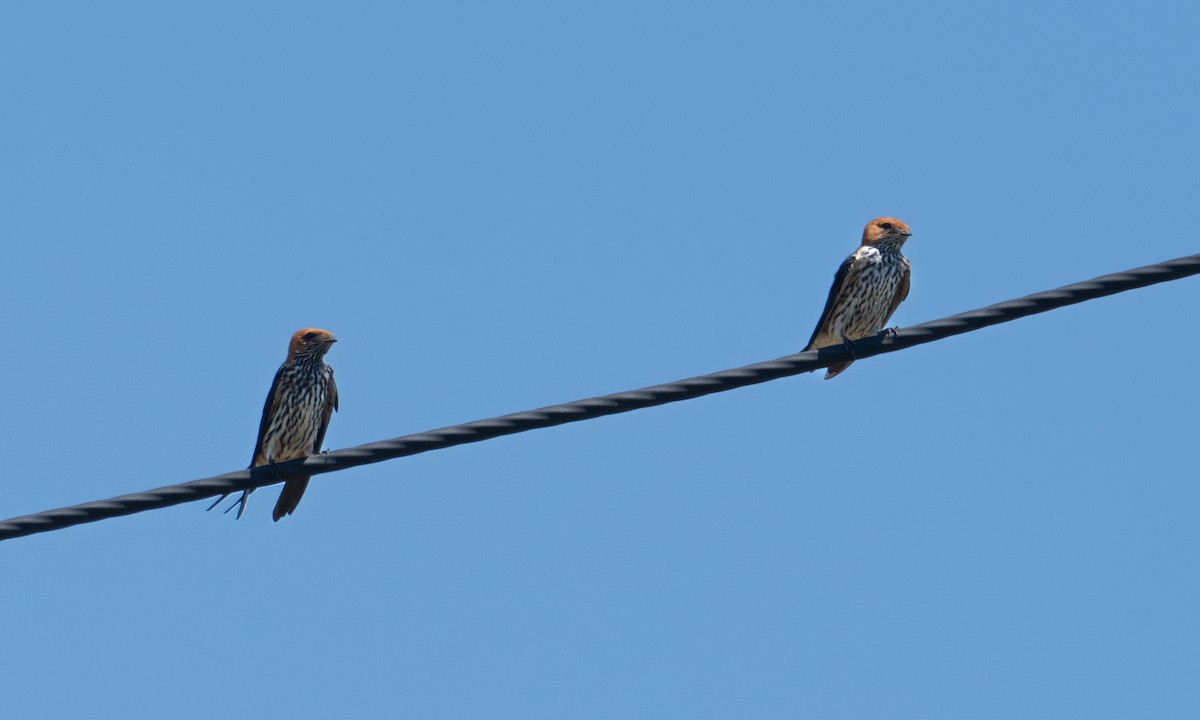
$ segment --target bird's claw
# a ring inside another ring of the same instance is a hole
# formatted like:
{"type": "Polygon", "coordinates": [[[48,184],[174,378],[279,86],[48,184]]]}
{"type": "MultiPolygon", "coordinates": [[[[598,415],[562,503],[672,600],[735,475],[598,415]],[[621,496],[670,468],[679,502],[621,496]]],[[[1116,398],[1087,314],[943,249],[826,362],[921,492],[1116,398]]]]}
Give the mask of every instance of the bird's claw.
{"type": "Polygon", "coordinates": [[[844,343],[852,358],[853,359],[857,359],[854,340],[853,341],[844,335],[841,335],[842,339],[844,343]]]}

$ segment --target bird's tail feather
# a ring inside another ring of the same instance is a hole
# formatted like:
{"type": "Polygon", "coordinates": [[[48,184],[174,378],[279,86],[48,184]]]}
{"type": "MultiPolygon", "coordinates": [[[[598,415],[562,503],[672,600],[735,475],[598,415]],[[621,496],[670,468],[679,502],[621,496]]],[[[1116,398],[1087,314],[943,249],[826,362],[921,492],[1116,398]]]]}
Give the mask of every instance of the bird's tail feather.
{"type": "MultiPolygon", "coordinates": [[[[841,373],[852,364],[853,360],[842,363],[838,363],[828,367],[824,379],[829,380],[841,373]]],[[[836,341],[823,339],[819,342],[816,337],[800,352],[806,352],[812,350],[817,350],[838,344],[836,341]]]]}
{"type": "Polygon", "coordinates": [[[829,380],[835,377],[849,367],[853,361],[842,362],[828,366],[824,379],[829,380]]]}
{"type": "MultiPolygon", "coordinates": [[[[235,507],[239,508],[235,519],[240,519],[245,509],[248,498],[253,489],[242,490],[240,498],[230,505],[222,514],[226,514],[235,507]]],[[[232,493],[226,493],[221,496],[206,509],[211,512],[232,493]]]]}
{"type": "Polygon", "coordinates": [[[273,511],[273,518],[276,522],[286,515],[292,514],[300,502],[309,482],[309,477],[291,478],[286,481],[273,511]]]}

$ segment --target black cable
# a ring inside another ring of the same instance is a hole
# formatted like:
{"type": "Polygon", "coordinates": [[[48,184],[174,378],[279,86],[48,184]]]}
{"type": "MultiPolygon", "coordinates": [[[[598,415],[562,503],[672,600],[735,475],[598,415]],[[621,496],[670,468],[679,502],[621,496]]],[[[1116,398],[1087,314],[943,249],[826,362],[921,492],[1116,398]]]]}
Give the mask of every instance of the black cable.
{"type": "Polygon", "coordinates": [[[315,475],[532,430],[596,418],[689,399],[824,368],[832,364],[892,352],[1074,304],[1154,284],[1181,279],[1200,273],[1200,255],[1192,255],[1050,290],[854,342],[853,350],[839,346],[795,354],[773,360],[670,383],[482,420],[340,450],[278,465],[278,475],[268,466],[213,477],[11,519],[0,523],[0,541],[75,525],[195,501],[247,488],[271,485],[296,474],[315,475]]]}

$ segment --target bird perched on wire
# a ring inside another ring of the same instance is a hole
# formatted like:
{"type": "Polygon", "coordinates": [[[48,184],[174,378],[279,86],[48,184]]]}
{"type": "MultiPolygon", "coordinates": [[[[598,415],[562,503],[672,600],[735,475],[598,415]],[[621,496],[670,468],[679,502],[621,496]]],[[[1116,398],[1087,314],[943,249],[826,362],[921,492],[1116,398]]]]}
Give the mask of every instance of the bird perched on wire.
{"type": "MultiPolygon", "coordinates": [[[[822,315],[805,350],[813,350],[844,343],[851,345],[854,341],[880,333],[898,306],[908,295],[910,286],[910,262],[901,252],[901,248],[912,233],[904,222],[892,217],[881,217],[871,221],[865,226],[860,247],[843,262],[836,274],[822,315]]],[[[853,360],[830,365],[824,377],[828,381],[849,367],[853,360]]]]}
{"type": "MultiPolygon", "coordinates": [[[[319,453],[333,412],[338,409],[338,394],[332,367],[324,361],[324,356],[337,339],[328,331],[307,327],[293,334],[286,359],[277,372],[264,406],[256,445],[250,468],[275,464],[319,453]]],[[[274,521],[293,512],[298,505],[308,484],[309,477],[294,477],[286,480],[273,512],[274,521]]],[[[241,517],[252,489],[246,489],[234,504],[239,507],[237,517],[241,517]]],[[[209,507],[209,511],[225,499],[225,494],[209,507]]]]}

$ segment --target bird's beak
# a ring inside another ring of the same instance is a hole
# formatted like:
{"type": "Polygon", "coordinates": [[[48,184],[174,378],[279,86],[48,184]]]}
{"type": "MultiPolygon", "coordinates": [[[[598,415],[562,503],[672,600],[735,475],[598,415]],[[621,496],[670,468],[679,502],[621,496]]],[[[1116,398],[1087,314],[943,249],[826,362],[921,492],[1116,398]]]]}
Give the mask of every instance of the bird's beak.
{"type": "Polygon", "coordinates": [[[330,337],[327,341],[327,343],[331,344],[337,342],[337,338],[331,336],[330,337]]]}
{"type": "Polygon", "coordinates": [[[907,238],[912,236],[912,232],[907,230],[901,232],[902,235],[907,238]]]}

